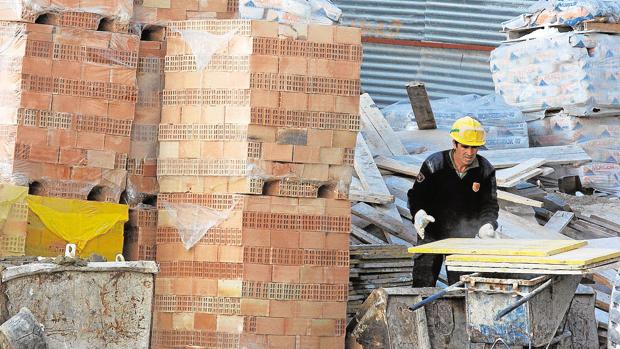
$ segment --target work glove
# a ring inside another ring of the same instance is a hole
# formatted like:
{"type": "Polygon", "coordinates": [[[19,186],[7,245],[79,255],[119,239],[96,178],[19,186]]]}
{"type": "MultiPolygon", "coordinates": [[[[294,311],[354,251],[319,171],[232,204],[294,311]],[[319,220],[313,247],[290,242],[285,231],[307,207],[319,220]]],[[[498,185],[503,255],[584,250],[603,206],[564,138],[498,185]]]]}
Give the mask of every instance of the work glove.
{"type": "Polygon", "coordinates": [[[432,222],[435,222],[435,218],[429,215],[423,210],[422,209],[418,211],[417,211],[414,217],[414,226],[419,236],[423,239],[424,239],[425,235],[425,229],[428,224],[432,222]]]}
{"type": "Polygon", "coordinates": [[[485,224],[479,229],[478,236],[481,239],[494,239],[492,238],[498,239],[500,238],[496,231],[495,230],[492,224],[488,223],[486,224],[485,224]]]}

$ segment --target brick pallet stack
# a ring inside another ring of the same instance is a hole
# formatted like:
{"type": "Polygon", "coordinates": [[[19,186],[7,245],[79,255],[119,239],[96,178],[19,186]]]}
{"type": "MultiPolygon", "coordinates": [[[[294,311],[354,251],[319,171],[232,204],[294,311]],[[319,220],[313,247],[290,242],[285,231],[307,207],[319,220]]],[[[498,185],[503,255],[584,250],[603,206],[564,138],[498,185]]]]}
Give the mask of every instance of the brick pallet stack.
{"type": "Polygon", "coordinates": [[[312,25],[307,26],[307,38],[280,38],[280,25],[270,22],[238,20],[203,20],[173,23],[167,39],[166,73],[159,141],[158,177],[161,191],[158,201],[157,257],[161,270],[156,282],[155,317],[152,345],[156,348],[205,347],[230,348],[336,348],[344,346],[349,264],[350,205],[345,195],[351,179],[353,151],[359,126],[359,73],[361,56],[360,31],[353,28],[312,25]]]}
{"type": "Polygon", "coordinates": [[[239,6],[239,0],[168,0],[164,1],[142,0],[134,0],[134,15],[132,21],[138,23],[145,25],[165,25],[171,21],[176,21],[211,18],[225,19],[234,18],[236,12],[239,6]]]}
{"type": "Polygon", "coordinates": [[[125,186],[130,134],[137,94],[136,77],[139,37],[132,35],[91,29],[105,29],[107,24],[112,25],[111,29],[126,30],[131,13],[131,4],[117,0],[93,7],[93,13],[85,12],[91,8],[73,8],[56,3],[53,14],[50,6],[37,7],[38,1],[11,1],[14,12],[4,10],[0,12],[0,19],[54,23],[59,25],[0,22],[0,39],[5,49],[0,55],[2,111],[0,131],[3,137],[1,177],[21,185],[31,185],[31,191],[42,195],[84,199],[88,198],[118,202],[119,197],[125,186]]]}

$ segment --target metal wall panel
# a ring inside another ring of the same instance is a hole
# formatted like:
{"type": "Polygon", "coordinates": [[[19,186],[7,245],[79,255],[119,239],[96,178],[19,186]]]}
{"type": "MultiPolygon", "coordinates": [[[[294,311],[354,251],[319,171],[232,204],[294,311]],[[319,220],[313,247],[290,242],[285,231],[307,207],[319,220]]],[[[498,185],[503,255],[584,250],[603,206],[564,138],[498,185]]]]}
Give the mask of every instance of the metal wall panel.
{"type": "Polygon", "coordinates": [[[431,99],[472,93],[483,94],[493,93],[494,89],[488,65],[489,52],[472,49],[455,49],[399,45],[408,41],[490,46],[497,46],[504,36],[500,31],[500,23],[521,13],[536,0],[439,0],[435,1],[425,0],[333,0],[343,11],[343,24],[361,27],[365,38],[387,39],[390,43],[364,42],[364,59],[362,67],[362,86],[365,92],[370,93],[377,104],[381,106],[388,105],[406,97],[404,86],[410,80],[420,80],[425,82],[431,99]]]}

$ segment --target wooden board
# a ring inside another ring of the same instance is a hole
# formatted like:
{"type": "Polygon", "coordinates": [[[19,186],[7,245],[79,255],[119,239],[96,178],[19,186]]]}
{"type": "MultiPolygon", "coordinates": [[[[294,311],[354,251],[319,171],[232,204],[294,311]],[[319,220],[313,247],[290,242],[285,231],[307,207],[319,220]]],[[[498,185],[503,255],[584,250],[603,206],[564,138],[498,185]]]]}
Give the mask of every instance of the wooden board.
{"type": "Polygon", "coordinates": [[[570,145],[566,146],[556,146],[512,149],[490,150],[480,151],[479,154],[488,159],[495,168],[504,168],[514,166],[532,158],[543,158],[547,159],[547,165],[575,164],[591,162],[591,157],[587,155],[583,149],[576,145],[570,145]]]}
{"type": "Polygon", "coordinates": [[[362,184],[359,179],[353,177],[352,182],[349,188],[349,201],[360,201],[370,203],[381,204],[385,204],[389,203],[394,202],[394,196],[390,194],[388,196],[384,193],[379,193],[372,191],[368,191],[363,188],[362,184]]]}
{"type": "Polygon", "coordinates": [[[402,231],[402,220],[398,220],[391,216],[383,214],[373,207],[367,204],[363,203],[358,203],[352,207],[352,213],[355,215],[368,221],[384,230],[385,230],[396,235],[400,234],[402,231]]]}
{"type": "Polygon", "coordinates": [[[499,233],[502,238],[521,239],[544,240],[571,240],[569,237],[553,231],[538,224],[534,221],[523,218],[500,208],[498,221],[499,227],[499,233]]]}
{"type": "Polygon", "coordinates": [[[572,212],[560,211],[556,211],[549,221],[545,225],[544,227],[560,234],[568,225],[575,216],[576,215],[572,212]]]}
{"type": "Polygon", "coordinates": [[[508,243],[503,239],[485,239],[451,238],[409,248],[408,252],[413,253],[446,254],[465,254],[488,255],[517,256],[551,256],[563,252],[569,251],[586,245],[587,241],[567,240],[512,240],[508,243]]]}
{"type": "Polygon", "coordinates": [[[517,203],[533,207],[543,207],[543,203],[539,201],[527,198],[520,195],[515,194],[501,190],[497,190],[497,195],[498,199],[515,203],[517,203]]]}
{"type": "Polygon", "coordinates": [[[531,178],[529,173],[546,163],[546,160],[543,158],[533,158],[525,161],[513,167],[505,169],[499,170],[496,173],[497,185],[501,187],[510,187],[523,180],[531,178]]]}
{"type": "Polygon", "coordinates": [[[611,263],[596,267],[573,270],[555,269],[535,268],[530,269],[510,268],[477,267],[465,266],[449,266],[449,271],[470,272],[497,273],[535,274],[562,275],[582,275],[599,273],[613,269],[617,269],[619,264],[620,263],[611,263]]]}
{"type": "Polygon", "coordinates": [[[374,159],[377,166],[381,169],[388,170],[392,172],[402,174],[413,177],[417,176],[420,170],[420,166],[411,164],[392,158],[382,156],[378,156],[374,159]]]}
{"type": "Polygon", "coordinates": [[[419,130],[435,129],[437,128],[429,98],[425,86],[423,82],[419,81],[413,81],[408,83],[406,87],[407,92],[416,122],[419,130]]]}
{"type": "Polygon", "coordinates": [[[535,269],[558,270],[584,270],[616,263],[620,260],[619,257],[601,262],[584,265],[567,265],[527,263],[513,263],[491,262],[479,262],[457,261],[446,262],[446,265],[452,267],[456,266],[460,267],[483,268],[502,268],[525,269],[535,269]]]}
{"type": "MultiPolygon", "coordinates": [[[[373,129],[377,132],[369,132],[376,138],[374,135],[378,135],[380,139],[373,139],[374,142],[382,142],[384,146],[379,147],[383,149],[387,148],[390,155],[408,155],[407,151],[396,134],[372,99],[367,93],[360,96],[360,111],[362,122],[363,132],[369,131],[373,129]]],[[[382,150],[381,153],[377,153],[373,152],[373,155],[389,155],[382,150]]]]}
{"type": "Polygon", "coordinates": [[[518,264],[541,264],[554,265],[577,266],[582,267],[590,264],[609,261],[620,257],[620,249],[593,248],[589,247],[584,247],[548,256],[541,257],[535,256],[508,256],[486,255],[451,255],[446,257],[446,262],[474,262],[495,263],[518,264]]]}
{"type": "Polygon", "coordinates": [[[371,192],[375,192],[382,195],[391,196],[391,195],[374,161],[371,153],[365,141],[364,137],[360,134],[358,134],[356,145],[356,148],[354,160],[354,166],[355,170],[364,190],[371,192]]]}

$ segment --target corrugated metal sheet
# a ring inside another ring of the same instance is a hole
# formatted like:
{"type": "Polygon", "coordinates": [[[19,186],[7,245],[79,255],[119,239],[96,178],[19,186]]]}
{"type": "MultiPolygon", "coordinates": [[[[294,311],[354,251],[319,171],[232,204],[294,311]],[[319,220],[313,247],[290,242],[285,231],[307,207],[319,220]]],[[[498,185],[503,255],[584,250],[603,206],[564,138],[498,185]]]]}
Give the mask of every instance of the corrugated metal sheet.
{"type": "MultiPolygon", "coordinates": [[[[500,23],[522,13],[525,8],[532,4],[536,0],[447,0],[443,1],[417,0],[333,0],[344,12],[343,24],[361,27],[366,38],[396,39],[396,43],[400,41],[425,41],[472,45],[497,46],[504,36],[500,31],[500,23]]],[[[384,106],[395,102],[406,97],[405,86],[407,82],[414,80],[425,81],[431,99],[471,93],[485,94],[492,93],[494,89],[488,65],[489,52],[472,50],[436,48],[398,45],[364,42],[364,61],[362,67],[362,84],[364,91],[370,93],[377,104],[384,106]]]]}

